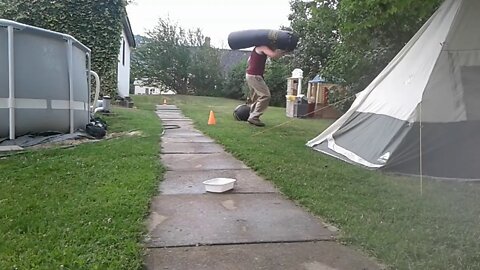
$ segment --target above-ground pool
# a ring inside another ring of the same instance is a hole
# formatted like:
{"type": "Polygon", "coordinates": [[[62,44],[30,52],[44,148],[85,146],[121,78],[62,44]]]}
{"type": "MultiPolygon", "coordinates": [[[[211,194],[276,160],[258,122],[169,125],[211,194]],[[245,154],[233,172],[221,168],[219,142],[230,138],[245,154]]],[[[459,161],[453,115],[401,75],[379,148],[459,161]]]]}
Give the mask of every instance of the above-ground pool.
{"type": "Polygon", "coordinates": [[[71,36],[6,20],[0,20],[0,137],[7,137],[11,139],[29,133],[39,133],[51,131],[71,133],[78,129],[84,129],[90,118],[90,49],[71,36]]]}

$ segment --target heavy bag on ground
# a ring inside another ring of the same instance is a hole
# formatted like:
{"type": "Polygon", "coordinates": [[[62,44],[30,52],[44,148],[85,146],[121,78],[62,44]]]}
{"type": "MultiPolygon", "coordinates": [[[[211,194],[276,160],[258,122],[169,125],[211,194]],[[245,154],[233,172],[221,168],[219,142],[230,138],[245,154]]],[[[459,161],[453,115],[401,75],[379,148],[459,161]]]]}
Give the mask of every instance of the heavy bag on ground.
{"type": "Polygon", "coordinates": [[[244,104],[237,106],[234,110],[233,115],[236,120],[241,121],[247,121],[249,117],[250,113],[250,106],[246,104],[244,104]]]}
{"type": "Polygon", "coordinates": [[[292,51],[296,48],[298,41],[298,36],[293,33],[289,31],[277,30],[260,29],[258,30],[246,30],[233,32],[229,34],[228,39],[228,43],[231,49],[235,50],[247,48],[255,46],[268,46],[273,49],[280,49],[288,51],[292,51]]]}

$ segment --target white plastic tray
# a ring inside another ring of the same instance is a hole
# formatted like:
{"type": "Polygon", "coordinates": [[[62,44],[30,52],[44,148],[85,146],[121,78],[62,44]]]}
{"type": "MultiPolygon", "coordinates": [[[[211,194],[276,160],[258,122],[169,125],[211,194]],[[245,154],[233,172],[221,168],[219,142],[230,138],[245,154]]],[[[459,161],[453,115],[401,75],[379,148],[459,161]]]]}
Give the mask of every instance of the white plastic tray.
{"type": "Polygon", "coordinates": [[[230,178],[214,178],[204,181],[203,183],[207,192],[221,193],[229,190],[233,189],[236,181],[236,179],[230,178]]]}

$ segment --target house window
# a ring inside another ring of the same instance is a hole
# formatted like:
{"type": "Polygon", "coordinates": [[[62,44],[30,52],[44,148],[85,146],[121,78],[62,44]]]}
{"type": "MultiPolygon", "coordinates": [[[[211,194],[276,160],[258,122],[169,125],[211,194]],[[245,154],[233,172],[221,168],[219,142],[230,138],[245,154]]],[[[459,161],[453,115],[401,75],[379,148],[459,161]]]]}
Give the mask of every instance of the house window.
{"type": "Polygon", "coordinates": [[[122,65],[125,66],[125,44],[126,46],[125,41],[123,38],[122,51],[122,65]]]}

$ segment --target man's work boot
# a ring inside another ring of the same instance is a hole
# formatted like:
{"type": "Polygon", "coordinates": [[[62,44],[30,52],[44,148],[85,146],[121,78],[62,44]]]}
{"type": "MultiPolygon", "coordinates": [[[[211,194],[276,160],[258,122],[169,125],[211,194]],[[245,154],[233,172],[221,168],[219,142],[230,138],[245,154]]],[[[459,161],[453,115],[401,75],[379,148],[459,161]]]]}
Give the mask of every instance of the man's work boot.
{"type": "Polygon", "coordinates": [[[256,118],[250,118],[247,121],[251,124],[259,127],[263,127],[266,125],[258,119],[256,118]]]}

